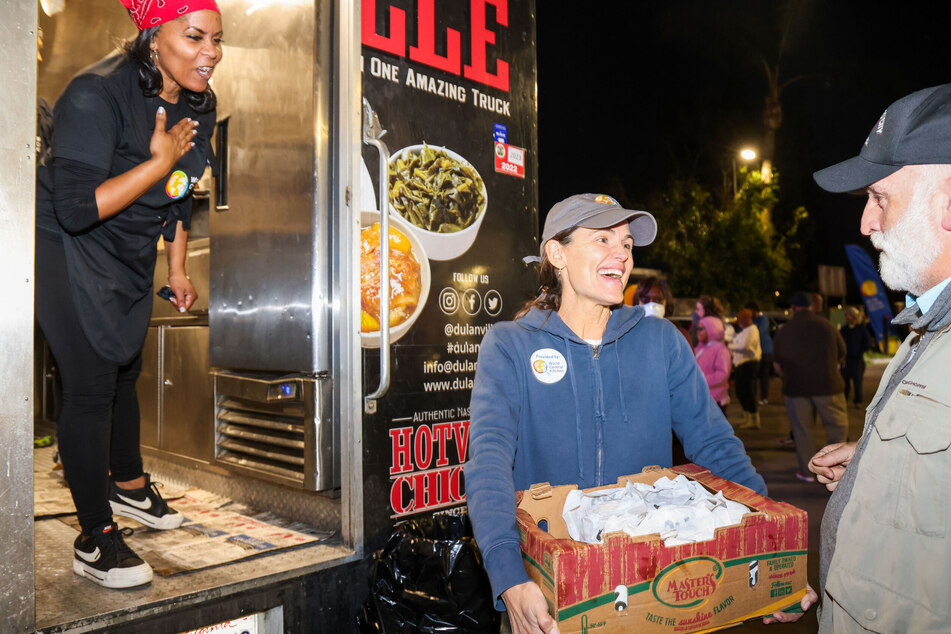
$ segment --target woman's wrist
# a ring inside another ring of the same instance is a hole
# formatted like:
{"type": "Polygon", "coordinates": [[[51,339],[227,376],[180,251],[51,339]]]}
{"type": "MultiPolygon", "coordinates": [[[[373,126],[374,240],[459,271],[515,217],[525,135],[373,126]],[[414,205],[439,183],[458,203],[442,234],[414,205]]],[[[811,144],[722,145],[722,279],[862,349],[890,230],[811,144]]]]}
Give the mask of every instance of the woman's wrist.
{"type": "Polygon", "coordinates": [[[156,184],[157,183],[174,168],[175,163],[157,156],[153,155],[143,163],[148,169],[150,174],[154,176],[156,184]]]}

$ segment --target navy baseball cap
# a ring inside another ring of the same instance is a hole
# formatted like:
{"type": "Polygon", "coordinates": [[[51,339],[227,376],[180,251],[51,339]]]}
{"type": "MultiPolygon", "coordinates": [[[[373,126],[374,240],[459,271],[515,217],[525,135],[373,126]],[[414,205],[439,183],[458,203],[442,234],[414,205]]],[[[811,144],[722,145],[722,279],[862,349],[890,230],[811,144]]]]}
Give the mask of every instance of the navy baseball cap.
{"type": "Polygon", "coordinates": [[[801,307],[807,307],[811,305],[811,300],[808,294],[802,291],[797,291],[791,296],[790,301],[790,306],[801,307]]]}
{"type": "Polygon", "coordinates": [[[813,178],[822,189],[837,193],[860,190],[896,172],[906,165],[951,164],[951,83],[917,91],[891,104],[881,116],[867,137],[859,155],[814,173],[813,178]]]}
{"type": "Polygon", "coordinates": [[[608,228],[627,220],[635,246],[645,246],[651,244],[656,236],[657,230],[656,219],[646,211],[624,209],[613,197],[602,194],[585,193],[574,195],[555,204],[547,215],[540,243],[542,253],[547,242],[560,232],[575,227],[594,229],[608,228]]]}

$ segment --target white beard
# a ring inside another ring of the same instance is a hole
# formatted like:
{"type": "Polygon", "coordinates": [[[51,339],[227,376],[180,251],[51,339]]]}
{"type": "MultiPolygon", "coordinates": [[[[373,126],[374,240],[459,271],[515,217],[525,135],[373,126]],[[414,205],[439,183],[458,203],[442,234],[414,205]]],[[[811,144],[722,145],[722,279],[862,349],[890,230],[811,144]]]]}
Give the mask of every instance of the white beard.
{"type": "Polygon", "coordinates": [[[926,273],[941,254],[942,245],[935,229],[936,220],[930,205],[932,197],[936,194],[934,183],[930,181],[920,181],[916,184],[911,201],[901,219],[886,232],[873,232],[870,236],[873,246],[880,251],[879,268],[882,280],[892,290],[904,290],[916,295],[924,293],[930,286],[926,279],[926,273]]]}

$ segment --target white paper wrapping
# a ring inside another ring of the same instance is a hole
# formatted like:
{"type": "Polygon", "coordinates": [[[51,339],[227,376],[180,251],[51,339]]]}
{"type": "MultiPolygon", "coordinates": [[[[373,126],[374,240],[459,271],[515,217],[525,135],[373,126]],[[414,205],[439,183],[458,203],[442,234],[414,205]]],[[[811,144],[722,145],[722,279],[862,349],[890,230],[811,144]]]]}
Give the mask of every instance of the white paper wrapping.
{"type": "Polygon", "coordinates": [[[662,477],[652,485],[627,482],[626,486],[590,492],[575,490],[568,493],[562,515],[572,539],[587,543],[601,543],[605,534],[622,531],[633,537],[657,533],[668,546],[713,539],[716,528],[739,523],[749,508],[737,502],[725,498],[720,490],[714,495],[698,483],[680,475],[673,479],[662,477]]]}

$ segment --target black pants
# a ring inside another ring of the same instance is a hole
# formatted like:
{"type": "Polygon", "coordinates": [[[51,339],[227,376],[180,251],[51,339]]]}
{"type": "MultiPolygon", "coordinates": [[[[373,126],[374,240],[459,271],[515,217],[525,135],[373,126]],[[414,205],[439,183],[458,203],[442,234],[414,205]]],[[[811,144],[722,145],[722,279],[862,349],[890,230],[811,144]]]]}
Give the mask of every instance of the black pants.
{"type": "Polygon", "coordinates": [[[768,400],[769,394],[769,384],[773,368],[773,353],[763,353],[758,373],[760,400],[768,400]]]}
{"type": "Polygon", "coordinates": [[[63,386],[63,400],[58,422],[58,446],[65,474],[83,531],[88,534],[97,527],[113,519],[108,499],[110,473],[114,481],[129,481],[144,474],[139,444],[139,412],[135,384],[141,369],[141,355],[122,365],[103,359],[95,352],[83,331],[70,293],[63,245],[38,229],[36,245],[36,316],[58,364],[63,386]]]}
{"type": "Polygon", "coordinates": [[[757,376],[759,371],[760,361],[748,361],[736,367],[734,371],[734,381],[737,397],[742,407],[745,412],[753,413],[757,413],[756,384],[757,376]]]}
{"type": "Polygon", "coordinates": [[[853,402],[860,404],[863,400],[862,384],[865,370],[865,364],[863,359],[855,359],[851,360],[847,360],[841,370],[841,374],[845,382],[844,394],[848,401],[850,390],[850,384],[854,385],[854,395],[853,402]]]}

